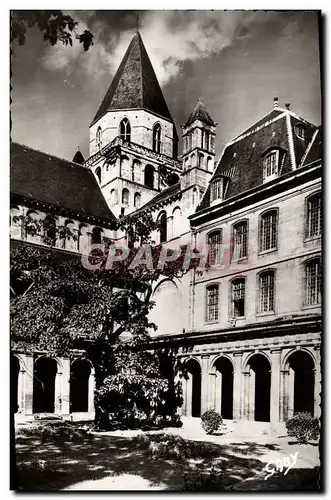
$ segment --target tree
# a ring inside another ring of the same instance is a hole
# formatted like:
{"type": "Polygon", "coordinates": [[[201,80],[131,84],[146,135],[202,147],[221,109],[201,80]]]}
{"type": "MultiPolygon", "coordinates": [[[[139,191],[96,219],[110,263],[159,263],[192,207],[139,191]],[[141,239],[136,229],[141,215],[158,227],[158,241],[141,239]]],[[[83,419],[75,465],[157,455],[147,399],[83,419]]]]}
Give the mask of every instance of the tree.
{"type": "Polygon", "coordinates": [[[13,10],[11,13],[11,42],[17,40],[20,46],[25,44],[28,29],[36,25],[43,34],[44,40],[54,45],[58,42],[72,46],[73,39],[77,39],[82,44],[86,52],[93,43],[93,36],[90,31],[85,30],[81,33],[77,32],[78,21],[76,21],[69,15],[64,14],[59,10],[13,10]]]}
{"type": "MultiPolygon", "coordinates": [[[[174,359],[165,370],[167,352],[155,352],[149,348],[149,331],[157,326],[147,320],[153,304],[151,297],[154,284],[163,275],[171,279],[182,276],[186,271],[182,267],[185,247],[181,249],[180,259],[166,264],[162,270],[156,267],[162,248],[155,245],[151,247],[153,268],[140,263],[131,269],[131,265],[141,248],[134,243],[146,244],[151,241],[151,232],[159,227],[148,213],[137,217],[128,217],[119,221],[118,226],[124,232],[131,231],[133,244],[128,257],[125,261],[116,261],[110,270],[105,267],[110,253],[113,248],[109,240],[104,239],[104,247],[91,253],[89,257],[90,264],[99,265],[97,270],[86,269],[80,259],[60,260],[54,247],[43,250],[23,243],[11,251],[11,279],[13,294],[11,301],[11,335],[13,348],[29,352],[39,351],[52,355],[59,354],[72,356],[72,349],[84,349],[94,365],[96,386],[95,401],[97,426],[105,425],[110,412],[121,420],[130,420],[139,414],[153,421],[161,415],[174,415],[181,402],[179,386],[174,383],[174,359]]],[[[45,230],[33,224],[33,231],[44,234],[45,230]]],[[[27,231],[32,230],[28,220],[24,226],[27,231]]],[[[47,224],[45,219],[40,225],[47,224]]]]}

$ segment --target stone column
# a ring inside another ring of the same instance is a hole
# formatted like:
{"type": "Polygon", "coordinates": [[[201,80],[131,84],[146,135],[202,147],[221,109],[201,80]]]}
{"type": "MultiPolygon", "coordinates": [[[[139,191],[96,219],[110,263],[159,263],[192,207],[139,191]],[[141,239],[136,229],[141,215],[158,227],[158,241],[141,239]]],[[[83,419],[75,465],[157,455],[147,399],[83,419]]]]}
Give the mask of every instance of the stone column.
{"type": "Polygon", "coordinates": [[[289,370],[282,370],[281,373],[281,411],[282,409],[281,418],[284,421],[286,421],[288,417],[289,393],[288,395],[289,370]]]}
{"type": "Polygon", "coordinates": [[[320,346],[316,346],[314,347],[316,363],[315,370],[315,374],[314,395],[314,415],[316,418],[320,418],[321,414],[321,399],[320,395],[321,391],[321,375],[320,354],[320,346]]]}
{"type": "Polygon", "coordinates": [[[192,374],[188,371],[185,387],[185,416],[187,417],[191,417],[192,415],[192,396],[193,382],[193,378],[192,374]]]}
{"type": "Polygon", "coordinates": [[[241,401],[243,400],[244,394],[242,394],[242,371],[241,373],[242,367],[242,352],[233,352],[234,359],[234,363],[233,386],[233,420],[240,420],[242,417],[241,401]]]}
{"type": "Polygon", "coordinates": [[[25,412],[25,391],[24,382],[25,370],[22,363],[21,359],[19,359],[19,364],[20,368],[18,376],[17,395],[18,412],[22,414],[26,413],[25,412]]]}
{"type": "Polygon", "coordinates": [[[209,406],[208,393],[208,384],[209,362],[209,355],[202,355],[201,358],[201,414],[202,414],[207,410],[209,406]]]}
{"type": "Polygon", "coordinates": [[[62,410],[62,387],[61,389],[62,381],[62,368],[58,362],[57,363],[57,371],[55,376],[55,380],[54,409],[54,413],[59,414],[61,414],[62,410]]]}
{"type": "Polygon", "coordinates": [[[69,358],[62,358],[62,367],[61,390],[61,401],[62,399],[61,413],[65,415],[69,415],[70,411],[70,362],[69,358]]]}
{"type": "Polygon", "coordinates": [[[281,356],[281,349],[272,349],[271,352],[271,381],[270,404],[270,421],[273,423],[278,423],[280,420],[280,378],[281,356]]]}
{"type": "Polygon", "coordinates": [[[208,399],[209,403],[209,408],[207,409],[212,409],[216,411],[218,411],[217,406],[216,400],[217,400],[216,394],[217,388],[217,372],[210,372],[209,375],[209,395],[208,399]]]}
{"type": "Polygon", "coordinates": [[[24,406],[26,415],[31,415],[33,412],[33,392],[34,370],[34,360],[33,355],[25,355],[25,371],[23,379],[25,396],[25,402],[24,406]]]}
{"type": "Polygon", "coordinates": [[[291,418],[293,417],[294,409],[294,379],[295,375],[294,370],[290,367],[288,372],[287,381],[288,406],[287,417],[287,418],[291,418]]]}
{"type": "Polygon", "coordinates": [[[241,400],[241,414],[243,419],[248,420],[249,420],[250,416],[250,393],[249,395],[250,389],[250,374],[249,370],[247,370],[242,372],[243,378],[243,396],[241,400]]]}
{"type": "Polygon", "coordinates": [[[95,378],[94,371],[92,370],[89,378],[88,391],[88,412],[90,413],[94,413],[95,410],[94,405],[94,398],[95,382],[95,378]]]}

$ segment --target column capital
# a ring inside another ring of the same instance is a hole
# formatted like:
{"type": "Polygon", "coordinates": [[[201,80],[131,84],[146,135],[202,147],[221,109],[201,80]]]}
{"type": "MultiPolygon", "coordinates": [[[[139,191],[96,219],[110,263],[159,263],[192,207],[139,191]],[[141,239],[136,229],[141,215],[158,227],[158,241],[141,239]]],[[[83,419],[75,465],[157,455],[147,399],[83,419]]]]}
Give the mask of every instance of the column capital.
{"type": "Polygon", "coordinates": [[[233,352],[233,356],[235,357],[239,357],[243,356],[243,352],[241,351],[236,351],[238,352],[233,352]]]}
{"type": "Polygon", "coordinates": [[[201,359],[206,359],[210,357],[210,354],[202,354],[201,357],[201,359]]]}
{"type": "Polygon", "coordinates": [[[270,348],[270,353],[273,354],[278,354],[282,352],[282,348],[272,348],[271,350],[270,348]]]}

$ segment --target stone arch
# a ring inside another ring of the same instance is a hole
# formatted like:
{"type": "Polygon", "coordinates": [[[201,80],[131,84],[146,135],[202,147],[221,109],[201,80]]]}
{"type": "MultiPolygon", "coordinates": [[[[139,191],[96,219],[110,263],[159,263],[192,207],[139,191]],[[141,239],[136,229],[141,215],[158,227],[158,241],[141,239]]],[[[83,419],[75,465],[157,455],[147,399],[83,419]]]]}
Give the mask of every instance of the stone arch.
{"type": "Polygon", "coordinates": [[[95,174],[98,180],[99,184],[101,184],[102,173],[101,168],[102,167],[97,167],[95,170],[95,174]]]}
{"type": "Polygon", "coordinates": [[[118,191],[114,188],[113,187],[110,191],[110,203],[113,205],[118,203],[117,192],[118,191]]]}
{"type": "Polygon", "coordinates": [[[70,370],[70,413],[79,412],[85,412],[89,411],[90,403],[91,384],[93,383],[92,379],[94,376],[94,371],[92,363],[87,358],[78,358],[71,363],[70,370]]]}
{"type": "Polygon", "coordinates": [[[92,231],[91,239],[91,243],[94,244],[100,244],[102,243],[102,239],[103,231],[102,229],[98,227],[94,227],[92,231]]]}
{"type": "Polygon", "coordinates": [[[221,414],[224,419],[233,419],[233,383],[234,369],[232,361],[229,357],[222,355],[213,360],[211,375],[213,379],[211,384],[215,410],[221,414]]]}
{"type": "Polygon", "coordinates": [[[140,160],[134,159],[132,163],[132,180],[139,183],[141,182],[141,168],[142,168],[140,160]]]}
{"type": "Polygon", "coordinates": [[[132,173],[131,175],[130,168],[130,161],[128,156],[124,155],[122,156],[121,157],[121,176],[122,178],[131,179],[132,173]]]}
{"type": "Polygon", "coordinates": [[[134,195],[134,207],[136,208],[140,208],[141,202],[141,194],[138,192],[137,191],[134,195]]]}
{"type": "Polygon", "coordinates": [[[122,193],[122,204],[125,205],[129,205],[129,201],[130,193],[128,189],[127,188],[123,188],[122,193]]]}
{"type": "Polygon", "coordinates": [[[33,392],[33,413],[55,413],[55,408],[56,376],[58,372],[59,365],[58,361],[54,358],[42,356],[35,360],[34,365],[33,392]]]}
{"type": "Polygon", "coordinates": [[[286,357],[283,364],[284,368],[283,373],[285,379],[283,384],[284,392],[284,403],[285,418],[291,418],[295,413],[305,411],[310,413],[314,416],[316,412],[315,407],[315,379],[316,361],[311,352],[307,349],[297,349],[291,351],[286,357]]]}
{"type": "Polygon", "coordinates": [[[198,166],[199,168],[203,168],[204,164],[204,155],[201,153],[199,153],[198,156],[198,166]]]}
{"type": "Polygon", "coordinates": [[[160,212],[157,219],[160,225],[160,230],[159,228],[160,236],[160,243],[166,242],[168,238],[167,229],[167,222],[168,224],[167,218],[167,214],[164,210],[160,212]]]}
{"type": "Polygon", "coordinates": [[[15,217],[19,218],[21,215],[21,211],[19,207],[15,205],[14,205],[10,207],[10,237],[20,239],[21,237],[21,221],[20,219],[16,220],[14,220],[15,217]]]}
{"type": "Polygon", "coordinates": [[[154,323],[158,326],[158,334],[180,333],[182,331],[181,308],[181,304],[180,289],[174,281],[169,279],[164,279],[158,283],[153,291],[152,300],[155,301],[155,305],[152,309],[149,316],[150,321],[154,323]]]}
{"type": "Polygon", "coordinates": [[[181,228],[182,216],[181,208],[178,206],[177,206],[173,209],[172,216],[172,237],[175,237],[180,236],[181,232],[181,228]]]}
{"type": "Polygon", "coordinates": [[[200,417],[201,413],[201,366],[197,359],[192,357],[185,362],[186,374],[184,385],[184,403],[185,415],[188,417],[200,417]]]}
{"type": "Polygon", "coordinates": [[[248,420],[262,421],[266,422],[270,422],[271,382],[271,363],[267,356],[263,353],[251,353],[245,363],[246,368],[244,372],[245,379],[244,383],[245,411],[245,415],[248,420]]]}

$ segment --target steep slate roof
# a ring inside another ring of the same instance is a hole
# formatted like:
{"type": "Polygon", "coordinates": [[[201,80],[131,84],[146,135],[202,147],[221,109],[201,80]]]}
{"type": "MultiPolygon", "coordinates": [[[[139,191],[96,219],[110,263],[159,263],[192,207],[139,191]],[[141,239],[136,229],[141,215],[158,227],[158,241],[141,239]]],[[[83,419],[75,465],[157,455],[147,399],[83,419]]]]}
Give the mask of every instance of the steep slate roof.
{"type": "Polygon", "coordinates": [[[303,166],[307,165],[317,160],[321,160],[323,151],[322,148],[322,132],[320,128],[319,128],[315,137],[308,151],[305,160],[304,158],[303,166]]]}
{"type": "Polygon", "coordinates": [[[52,156],[48,154],[17,143],[12,142],[10,150],[10,189],[12,194],[58,207],[78,214],[94,216],[99,219],[105,219],[108,223],[116,220],[109,208],[103,196],[92,171],[78,164],[52,156]]]}
{"type": "Polygon", "coordinates": [[[191,113],[187,121],[184,126],[186,127],[188,126],[196,120],[199,120],[209,125],[213,126],[217,125],[215,123],[206,109],[205,106],[201,100],[199,100],[196,106],[192,112],[191,113]]]}
{"type": "Polygon", "coordinates": [[[109,110],[114,110],[144,108],[161,116],[173,122],[172,118],[163,95],[153,68],[143,42],[138,31],[134,36],[130,44],[107,92],[91,124],[92,125],[109,110]]]}
{"type": "MultiPolygon", "coordinates": [[[[269,149],[279,148],[281,156],[280,161],[280,176],[288,173],[292,170],[290,153],[293,148],[297,169],[317,127],[297,117],[289,110],[275,109],[243,132],[226,146],[215,170],[213,177],[220,175],[226,176],[229,180],[227,189],[225,193],[225,200],[263,184],[263,157],[269,149]],[[299,123],[304,123],[306,131],[305,140],[298,138],[295,132],[295,126],[299,123]],[[293,140],[289,140],[286,118],[289,114],[293,140]],[[284,112],[284,116],[267,124],[271,120],[277,118],[284,112]],[[258,131],[256,127],[262,127],[258,131]]],[[[210,206],[210,183],[196,211],[204,209],[210,206]]]]}
{"type": "Polygon", "coordinates": [[[134,212],[134,214],[137,214],[150,208],[151,208],[161,202],[163,202],[175,195],[179,194],[181,191],[180,182],[168,187],[154,196],[153,198],[144,205],[134,212]]]}

